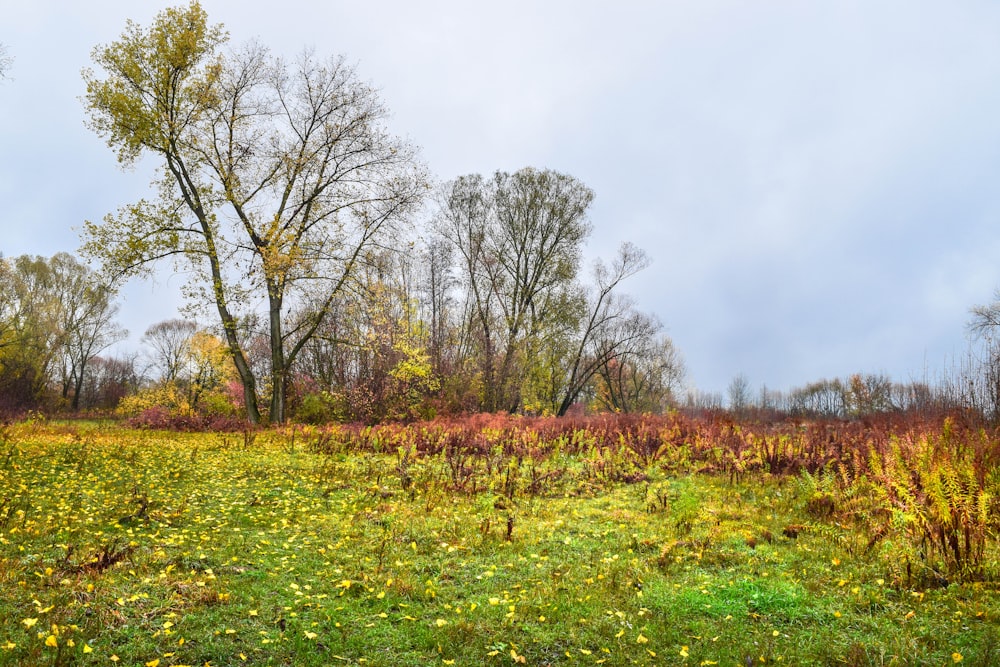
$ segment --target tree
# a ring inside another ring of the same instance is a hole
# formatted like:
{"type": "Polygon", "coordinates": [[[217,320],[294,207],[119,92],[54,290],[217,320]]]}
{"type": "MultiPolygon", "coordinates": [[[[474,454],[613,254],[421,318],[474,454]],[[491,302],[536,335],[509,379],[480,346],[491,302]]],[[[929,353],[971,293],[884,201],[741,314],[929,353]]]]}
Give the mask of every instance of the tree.
{"type": "Polygon", "coordinates": [[[88,408],[115,409],[123,398],[139,390],[142,380],[137,369],[137,355],[133,353],[128,355],[105,358],[99,356],[92,359],[86,378],[86,385],[82,393],[82,406],[88,408]]]}
{"type": "Polygon", "coordinates": [[[727,388],[729,407],[730,411],[738,415],[743,415],[750,406],[751,400],[751,387],[749,379],[742,371],[732,378],[727,388]]]}
{"type": "Polygon", "coordinates": [[[527,168],[514,173],[497,172],[488,180],[478,175],[463,176],[446,185],[441,192],[438,222],[440,233],[454,245],[467,297],[467,336],[478,349],[478,362],[483,385],[482,408],[488,411],[517,410],[521,404],[526,361],[531,348],[546,332],[564,325],[575,304],[573,289],[583,243],[591,230],[586,214],[594,193],[573,177],[553,171],[527,168]]]}
{"type": "Polygon", "coordinates": [[[87,367],[93,357],[125,335],[113,319],[118,309],[112,289],[103,284],[95,273],[66,252],[51,257],[21,256],[10,262],[0,260],[0,346],[4,392],[15,404],[28,405],[41,399],[46,386],[57,381],[61,384],[61,393],[74,409],[79,407],[87,367]],[[20,396],[16,401],[10,391],[20,396]]]}
{"type": "Polygon", "coordinates": [[[70,399],[70,405],[73,410],[79,409],[87,368],[93,358],[112,345],[124,339],[129,333],[120,327],[114,319],[120,308],[114,300],[114,290],[103,283],[94,272],[67,253],[58,253],[49,260],[53,281],[51,298],[55,301],[62,352],[62,399],[70,399]]]}
{"type": "Polygon", "coordinates": [[[185,362],[188,358],[191,339],[198,330],[197,324],[191,321],[176,318],[159,322],[149,327],[140,340],[150,348],[153,367],[159,370],[159,380],[163,382],[172,382],[179,378],[184,367],[185,362]]]}
{"type": "Polygon", "coordinates": [[[1000,419],[1000,342],[996,333],[1000,328],[1000,289],[996,289],[991,304],[975,306],[972,310],[972,319],[968,326],[970,331],[981,343],[977,362],[970,360],[969,367],[964,374],[967,378],[958,393],[964,396],[962,402],[968,407],[977,408],[993,420],[1000,419]]]}
{"type": "Polygon", "coordinates": [[[426,187],[426,177],[413,148],[384,129],[386,112],[373,88],[362,83],[341,57],[323,62],[307,51],[291,66],[259,45],[221,53],[227,37],[221,26],[210,26],[200,5],[193,1],[188,7],[165,9],[147,30],[129,22],[119,41],[94,49],[93,60],[107,75],[103,78],[86,69],[86,105],[91,129],[107,139],[125,167],[146,154],[156,156],[161,164],[156,199],[126,206],[100,223],[85,223],[83,250],[117,276],[143,275],[160,259],[171,257],[192,272],[188,293],[193,303],[215,309],[243,388],[247,414],[252,423],[262,420],[257,396],[260,383],[248,359],[239,321],[254,314],[245,304],[263,303],[269,352],[270,420],[284,421],[289,374],[298,354],[330,315],[337,296],[349,282],[366,251],[390,239],[390,232],[417,208],[426,187]]]}
{"type": "Polygon", "coordinates": [[[428,351],[435,374],[441,375],[453,359],[447,358],[449,347],[453,348],[456,342],[449,327],[452,311],[455,305],[455,300],[451,294],[456,282],[450,271],[453,260],[452,245],[442,238],[433,238],[421,252],[420,299],[419,303],[423,306],[422,319],[426,322],[429,335],[428,351]]]}
{"type": "Polygon", "coordinates": [[[596,379],[595,397],[603,408],[617,412],[639,412],[662,413],[673,403],[685,375],[684,364],[670,338],[659,333],[660,324],[644,313],[634,312],[617,325],[629,333],[615,333],[609,338],[599,342],[599,348],[614,347],[615,353],[607,355],[607,361],[600,366],[596,379]]]}
{"type": "Polygon", "coordinates": [[[15,411],[36,407],[42,399],[59,343],[57,319],[53,300],[49,298],[51,278],[48,264],[44,258],[24,255],[11,260],[0,258],[0,411],[15,411]]]}
{"type": "Polygon", "coordinates": [[[645,252],[630,243],[625,243],[620,247],[617,257],[609,267],[599,260],[594,267],[594,285],[588,305],[589,315],[586,319],[581,318],[581,324],[575,334],[576,342],[573,352],[568,359],[570,366],[565,378],[562,399],[557,410],[558,415],[564,415],[579,396],[586,385],[599,370],[621,354],[626,347],[640,338],[651,335],[660,325],[650,318],[637,317],[630,299],[617,298],[615,291],[621,282],[647,267],[650,261],[645,252]]]}

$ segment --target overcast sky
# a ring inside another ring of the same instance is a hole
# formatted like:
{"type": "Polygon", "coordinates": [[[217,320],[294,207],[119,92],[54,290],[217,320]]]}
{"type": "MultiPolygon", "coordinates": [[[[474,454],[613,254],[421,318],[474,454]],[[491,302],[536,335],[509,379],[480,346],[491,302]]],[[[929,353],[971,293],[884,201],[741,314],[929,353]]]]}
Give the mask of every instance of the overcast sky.
{"type": "MultiPolygon", "coordinates": [[[[753,386],[783,389],[857,372],[884,372],[901,381],[932,376],[966,351],[969,307],[989,301],[1000,278],[1000,5],[994,2],[851,1],[570,1],[536,0],[479,1],[202,0],[212,22],[225,24],[235,45],[253,38],[291,58],[310,46],[323,55],[345,54],[378,89],[392,114],[390,128],[421,147],[422,157],[438,179],[532,166],[570,173],[596,191],[588,256],[610,258],[621,241],[630,240],[648,251],[655,263],[625,286],[644,310],[657,314],[687,362],[691,382],[702,390],[723,392],[733,376],[744,372],[753,386]]],[[[148,171],[122,172],[103,141],[84,127],[81,69],[89,65],[92,47],[117,39],[129,18],[143,25],[170,3],[125,0],[2,2],[0,6],[0,39],[15,62],[0,86],[0,249],[6,257],[77,250],[79,227],[147,194],[148,171]]],[[[151,324],[177,315],[179,279],[164,272],[155,283],[133,282],[125,293],[121,321],[138,336],[151,324]]]]}

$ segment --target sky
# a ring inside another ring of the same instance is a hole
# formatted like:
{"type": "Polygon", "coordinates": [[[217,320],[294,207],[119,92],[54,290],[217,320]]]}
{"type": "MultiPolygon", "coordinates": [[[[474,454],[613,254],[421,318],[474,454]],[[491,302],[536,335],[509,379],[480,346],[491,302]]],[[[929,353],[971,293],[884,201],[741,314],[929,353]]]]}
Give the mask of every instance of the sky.
{"type": "MultiPolygon", "coordinates": [[[[211,22],[225,25],[235,46],[253,38],[289,59],[312,47],[320,56],[343,54],[379,91],[391,114],[389,128],[413,142],[436,179],[536,166],[573,175],[595,191],[587,258],[611,258],[623,240],[645,248],[654,263],[623,286],[642,310],[656,314],[686,362],[691,386],[722,394],[733,377],[743,373],[753,386],[784,390],[857,372],[884,373],[901,382],[933,377],[967,352],[969,308],[990,301],[1000,282],[1000,6],[991,1],[839,0],[745,2],[741,0],[508,0],[502,3],[464,0],[282,0],[201,0],[211,22]]],[[[129,19],[144,25],[171,3],[144,0],[0,1],[0,41],[14,61],[0,88],[0,251],[7,257],[77,251],[79,227],[147,194],[153,162],[123,172],[103,140],[84,126],[82,69],[90,65],[92,48],[117,39],[129,19]]],[[[122,295],[121,323],[132,331],[131,346],[150,324],[177,316],[181,279],[164,268],[153,281],[132,281],[122,295]]]]}

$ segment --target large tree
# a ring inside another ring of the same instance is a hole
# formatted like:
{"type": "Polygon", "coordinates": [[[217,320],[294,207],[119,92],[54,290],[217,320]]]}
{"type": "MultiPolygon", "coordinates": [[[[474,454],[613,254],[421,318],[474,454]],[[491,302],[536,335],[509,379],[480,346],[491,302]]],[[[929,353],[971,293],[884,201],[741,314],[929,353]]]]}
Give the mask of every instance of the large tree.
{"type": "Polygon", "coordinates": [[[483,385],[482,407],[488,411],[520,409],[522,400],[522,387],[529,357],[543,336],[565,326],[565,320],[577,314],[580,299],[575,284],[582,248],[591,228],[586,215],[594,193],[577,179],[554,171],[526,168],[514,173],[496,172],[490,180],[478,175],[463,176],[445,185],[441,192],[438,222],[440,233],[453,244],[467,298],[467,336],[474,341],[483,385]]]}
{"type": "Polygon", "coordinates": [[[156,261],[170,256],[190,272],[189,298],[216,311],[243,387],[249,420],[261,421],[257,392],[270,389],[270,420],[284,421],[286,388],[295,358],[332,312],[338,294],[347,286],[370,248],[385,242],[391,229],[414,211],[427,185],[414,148],[387,132],[384,125],[386,111],[373,88],[361,82],[343,58],[320,61],[309,51],[290,64],[258,45],[222,52],[227,37],[220,25],[210,25],[199,3],[163,11],[147,29],[129,22],[119,41],[94,49],[93,60],[104,72],[84,71],[90,128],[106,138],[125,167],[150,154],[161,162],[155,199],[128,205],[99,223],[87,222],[84,231],[84,250],[117,276],[148,273],[156,261]],[[247,354],[242,320],[258,314],[265,319],[270,361],[268,378],[257,378],[247,354]]]}

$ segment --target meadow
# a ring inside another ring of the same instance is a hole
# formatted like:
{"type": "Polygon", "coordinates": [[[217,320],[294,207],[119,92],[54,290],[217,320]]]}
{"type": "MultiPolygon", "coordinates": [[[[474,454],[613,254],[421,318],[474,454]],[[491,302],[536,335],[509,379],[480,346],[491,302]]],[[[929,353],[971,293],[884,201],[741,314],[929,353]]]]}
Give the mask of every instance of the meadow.
{"type": "Polygon", "coordinates": [[[955,419],[901,422],[748,424],[677,416],[534,419],[487,416],[410,425],[297,427],[227,433],[188,433],[129,429],[113,424],[23,421],[0,428],[0,665],[587,665],[994,665],[1000,663],[1000,554],[997,547],[1000,448],[994,433],[955,419]]]}

